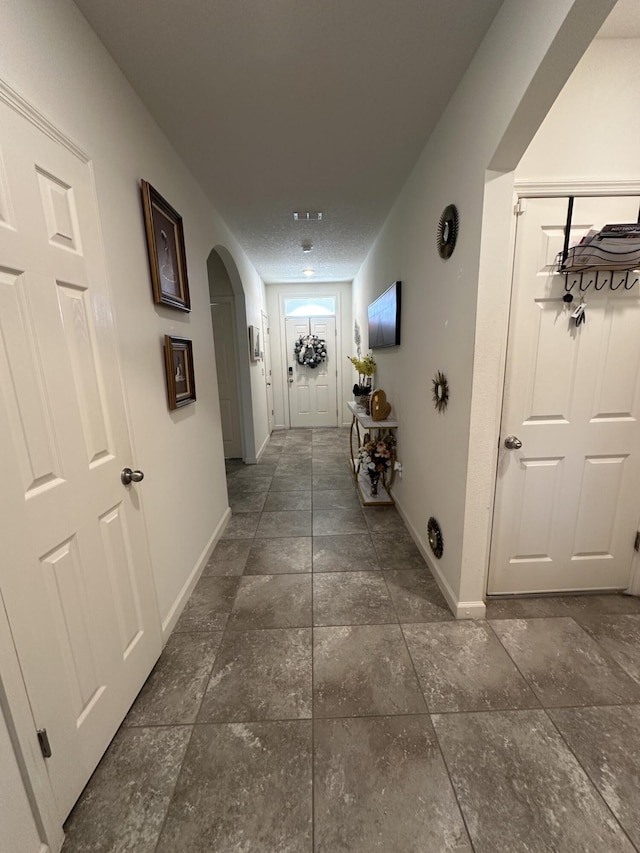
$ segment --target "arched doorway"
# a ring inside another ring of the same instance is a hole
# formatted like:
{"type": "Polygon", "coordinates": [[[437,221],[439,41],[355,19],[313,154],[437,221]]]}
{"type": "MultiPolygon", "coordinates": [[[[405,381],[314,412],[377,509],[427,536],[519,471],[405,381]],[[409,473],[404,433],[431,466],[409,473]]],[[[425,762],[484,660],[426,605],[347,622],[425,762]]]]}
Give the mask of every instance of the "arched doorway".
{"type": "Polygon", "coordinates": [[[245,343],[247,324],[244,292],[238,271],[232,256],[224,247],[216,246],[211,252],[207,260],[207,266],[212,323],[216,354],[216,364],[222,429],[225,458],[241,458],[248,464],[256,463],[255,439],[253,426],[248,352],[245,343]]]}

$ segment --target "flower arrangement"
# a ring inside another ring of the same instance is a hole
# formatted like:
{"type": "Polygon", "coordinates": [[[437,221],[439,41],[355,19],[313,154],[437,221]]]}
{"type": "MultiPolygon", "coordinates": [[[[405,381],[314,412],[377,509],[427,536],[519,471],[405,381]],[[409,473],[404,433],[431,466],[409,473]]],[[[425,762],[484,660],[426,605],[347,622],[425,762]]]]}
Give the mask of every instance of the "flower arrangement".
{"type": "Polygon", "coordinates": [[[301,335],[294,345],[294,354],[299,364],[315,369],[320,364],[326,359],[327,354],[326,341],[313,334],[301,335]]]}
{"type": "Polygon", "coordinates": [[[360,396],[371,392],[371,378],[375,374],[376,368],[376,362],[371,354],[366,354],[363,359],[356,357],[348,357],[351,362],[358,372],[358,381],[353,388],[353,392],[355,396],[360,396]],[[366,379],[370,380],[367,383],[366,379]]]}
{"type": "Polygon", "coordinates": [[[389,469],[396,445],[395,435],[389,432],[374,439],[368,432],[364,436],[363,442],[358,452],[361,467],[366,470],[372,484],[371,491],[373,495],[377,494],[377,484],[381,475],[385,474],[389,469]]]}

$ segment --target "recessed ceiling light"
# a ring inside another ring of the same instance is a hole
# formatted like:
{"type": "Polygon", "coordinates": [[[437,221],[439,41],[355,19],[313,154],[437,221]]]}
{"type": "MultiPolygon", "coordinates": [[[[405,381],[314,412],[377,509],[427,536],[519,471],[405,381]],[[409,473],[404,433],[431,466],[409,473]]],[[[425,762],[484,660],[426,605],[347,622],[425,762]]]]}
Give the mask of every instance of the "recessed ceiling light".
{"type": "Polygon", "coordinates": [[[302,249],[303,253],[309,253],[312,251],[313,245],[311,242],[307,241],[302,243],[302,249]]]}
{"type": "Polygon", "coordinates": [[[303,274],[308,277],[315,275],[314,274],[314,270],[310,268],[308,268],[303,270],[303,274]]]}

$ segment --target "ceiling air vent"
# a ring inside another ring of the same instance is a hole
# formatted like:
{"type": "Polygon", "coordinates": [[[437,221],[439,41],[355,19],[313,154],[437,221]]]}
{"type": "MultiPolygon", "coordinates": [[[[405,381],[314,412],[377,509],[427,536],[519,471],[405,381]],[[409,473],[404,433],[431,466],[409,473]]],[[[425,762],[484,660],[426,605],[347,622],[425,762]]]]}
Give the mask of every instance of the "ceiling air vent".
{"type": "Polygon", "coordinates": [[[318,211],[314,212],[305,211],[307,212],[296,211],[292,213],[294,221],[308,222],[315,221],[321,222],[323,218],[323,213],[318,211]]]}

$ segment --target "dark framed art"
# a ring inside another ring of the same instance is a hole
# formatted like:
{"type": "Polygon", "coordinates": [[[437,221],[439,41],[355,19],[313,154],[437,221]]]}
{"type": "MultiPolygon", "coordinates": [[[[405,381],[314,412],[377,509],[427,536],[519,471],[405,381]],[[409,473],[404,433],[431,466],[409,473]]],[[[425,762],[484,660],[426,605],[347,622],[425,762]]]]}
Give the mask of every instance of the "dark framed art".
{"type": "Polygon", "coordinates": [[[192,344],[192,340],[165,335],[164,342],[166,376],[169,408],[173,410],[189,404],[196,400],[192,344]]]}
{"type": "Polygon", "coordinates": [[[188,283],[182,218],[174,208],[146,181],[142,179],[141,186],[144,218],[154,302],[186,311],[191,309],[188,283]]]}

